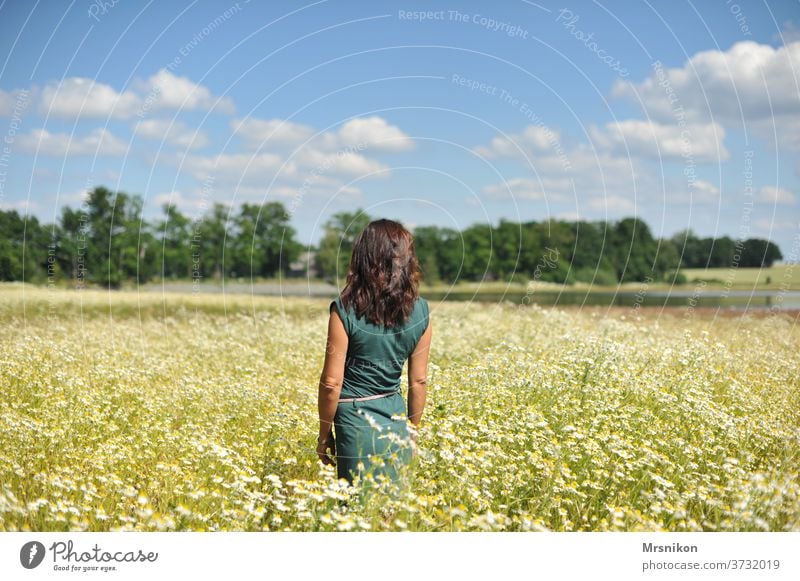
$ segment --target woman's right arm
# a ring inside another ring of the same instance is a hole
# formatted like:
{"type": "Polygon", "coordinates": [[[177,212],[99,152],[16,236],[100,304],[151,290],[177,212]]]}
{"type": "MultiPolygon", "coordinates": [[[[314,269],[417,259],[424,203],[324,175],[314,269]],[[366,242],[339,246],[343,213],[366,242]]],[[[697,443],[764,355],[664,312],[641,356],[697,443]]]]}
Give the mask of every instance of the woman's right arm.
{"type": "Polygon", "coordinates": [[[427,371],[432,332],[432,326],[429,318],[428,326],[409,358],[408,369],[409,390],[408,395],[408,418],[415,427],[419,427],[425,405],[427,390],[427,371]]]}

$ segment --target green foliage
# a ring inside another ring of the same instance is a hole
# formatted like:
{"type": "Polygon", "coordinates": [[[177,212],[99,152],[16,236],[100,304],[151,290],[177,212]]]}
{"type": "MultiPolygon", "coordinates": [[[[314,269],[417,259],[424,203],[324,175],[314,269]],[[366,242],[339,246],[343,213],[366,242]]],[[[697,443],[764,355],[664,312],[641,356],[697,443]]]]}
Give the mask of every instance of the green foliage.
{"type": "Polygon", "coordinates": [[[674,271],[669,273],[666,279],[668,283],[669,282],[676,285],[682,285],[688,283],[688,277],[682,272],[678,271],[674,271]]]}
{"type": "Polygon", "coordinates": [[[326,223],[323,237],[321,241],[317,255],[317,269],[323,277],[332,281],[336,281],[339,287],[346,277],[349,269],[349,264],[355,240],[358,235],[372,219],[359,208],[354,212],[341,212],[333,215],[331,219],[326,223]]]}
{"type": "Polygon", "coordinates": [[[142,218],[143,202],[141,197],[97,187],[88,194],[80,209],[63,208],[58,224],[41,226],[35,217],[22,217],[15,211],[0,211],[0,229],[5,234],[0,241],[0,280],[25,280],[29,282],[54,282],[60,279],[72,280],[78,286],[89,283],[109,288],[118,288],[126,281],[146,282],[158,278],[201,278],[228,276],[253,276],[270,277],[287,270],[289,262],[296,258],[300,250],[286,210],[281,203],[243,204],[238,216],[230,216],[229,207],[216,203],[208,213],[195,219],[182,215],[174,206],[163,205],[164,218],[153,225],[142,218]]]}
{"type": "Polygon", "coordinates": [[[271,277],[286,269],[287,264],[296,258],[300,251],[300,245],[294,239],[295,231],[289,224],[289,214],[280,202],[271,202],[261,206],[250,204],[243,204],[235,221],[237,235],[233,239],[230,260],[232,270],[236,275],[250,277],[256,276],[271,277]]]}
{"type": "Polygon", "coordinates": [[[769,240],[759,239],[734,240],[727,236],[716,239],[712,238],[699,238],[690,230],[685,230],[673,236],[671,240],[681,258],[681,266],[685,268],[723,268],[732,266],[745,268],[750,267],[760,268],[771,267],[774,262],[783,258],[780,248],[769,240]]]}
{"type": "MultiPolygon", "coordinates": [[[[41,225],[35,217],[21,216],[15,211],[0,211],[0,280],[38,282],[64,279],[118,289],[124,281],[146,282],[155,279],[203,279],[273,277],[285,272],[302,251],[286,209],[281,203],[242,204],[238,211],[216,202],[203,214],[191,218],[182,214],[173,206],[163,205],[163,219],[151,224],[142,219],[143,198],[97,186],[77,211],[65,206],[56,225],[41,225]]],[[[415,245],[425,282],[450,284],[460,281],[536,281],[571,284],[577,281],[599,285],[648,281],[681,284],[685,277],[675,272],[683,268],[768,267],[783,257],[777,245],[764,239],[699,238],[690,230],[679,232],[670,239],[656,239],[647,224],[638,218],[625,218],[616,222],[551,220],[519,223],[502,219],[497,226],[476,223],[461,230],[422,225],[414,230],[415,245]]],[[[326,224],[315,260],[319,275],[340,286],[346,277],[355,238],[373,218],[360,209],[334,214],[326,224]]]]}

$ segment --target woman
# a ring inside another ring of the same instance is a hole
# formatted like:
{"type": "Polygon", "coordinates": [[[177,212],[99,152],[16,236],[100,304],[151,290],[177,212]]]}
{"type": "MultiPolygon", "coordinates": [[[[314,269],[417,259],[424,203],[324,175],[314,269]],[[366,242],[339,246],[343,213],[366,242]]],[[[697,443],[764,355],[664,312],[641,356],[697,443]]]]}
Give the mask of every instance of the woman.
{"type": "Polygon", "coordinates": [[[418,295],[418,286],[421,275],[411,235],[401,224],[383,218],[370,223],[356,239],[344,290],[330,306],[326,355],[320,380],[318,405],[320,422],[317,453],[324,464],[336,464],[338,477],[349,481],[362,480],[370,474],[377,480],[384,478],[397,480],[399,466],[409,462],[414,453],[416,428],[420,423],[426,399],[427,365],[432,332],[427,301],[418,295]],[[400,389],[402,368],[408,359],[408,402],[407,413],[400,389]],[[415,426],[410,430],[406,418],[415,426]]]}

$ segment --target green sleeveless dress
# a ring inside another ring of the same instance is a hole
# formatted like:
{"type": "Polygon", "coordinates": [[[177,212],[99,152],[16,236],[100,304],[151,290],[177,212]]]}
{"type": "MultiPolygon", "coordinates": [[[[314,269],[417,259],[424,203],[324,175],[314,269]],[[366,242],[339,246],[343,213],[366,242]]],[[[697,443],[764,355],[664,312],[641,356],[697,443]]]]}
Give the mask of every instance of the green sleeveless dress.
{"type": "Polygon", "coordinates": [[[340,401],[334,419],[334,435],[336,447],[337,476],[352,483],[357,476],[361,481],[370,474],[377,482],[385,478],[397,481],[401,466],[409,464],[412,453],[408,444],[407,413],[406,404],[400,392],[401,376],[404,364],[414,349],[428,325],[429,309],[427,301],[420,297],[416,300],[412,313],[405,324],[396,328],[388,328],[368,322],[364,317],[357,319],[353,309],[345,310],[339,297],[329,306],[338,310],[349,339],[340,401]],[[364,401],[342,401],[388,393],[388,396],[364,401]]]}

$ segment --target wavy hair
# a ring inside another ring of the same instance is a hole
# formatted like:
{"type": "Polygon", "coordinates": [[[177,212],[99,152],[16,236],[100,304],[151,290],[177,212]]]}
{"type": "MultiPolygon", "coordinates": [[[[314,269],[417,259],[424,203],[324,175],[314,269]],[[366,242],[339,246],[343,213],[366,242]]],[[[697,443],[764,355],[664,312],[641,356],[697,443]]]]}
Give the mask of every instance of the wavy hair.
{"type": "Polygon", "coordinates": [[[346,310],[352,305],[358,318],[363,316],[371,323],[388,327],[400,326],[408,320],[419,294],[418,289],[421,273],[412,235],[399,223],[385,218],[369,223],[355,241],[345,287],[341,294],[341,303],[346,310]]]}

